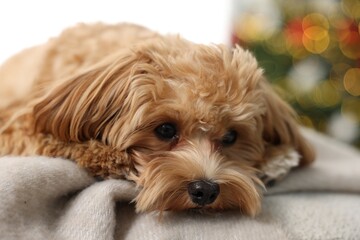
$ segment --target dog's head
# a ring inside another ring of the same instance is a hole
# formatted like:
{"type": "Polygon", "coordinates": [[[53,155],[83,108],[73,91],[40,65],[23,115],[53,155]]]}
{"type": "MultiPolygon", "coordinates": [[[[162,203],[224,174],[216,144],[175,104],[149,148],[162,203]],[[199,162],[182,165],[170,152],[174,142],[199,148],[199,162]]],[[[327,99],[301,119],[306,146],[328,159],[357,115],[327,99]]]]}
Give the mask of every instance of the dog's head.
{"type": "MultiPolygon", "coordinates": [[[[127,163],[128,172],[125,177],[136,182],[142,188],[136,200],[139,211],[160,210],[179,210],[196,208],[207,209],[216,209],[239,208],[244,214],[253,215],[260,209],[261,190],[262,184],[258,177],[261,167],[274,155],[274,149],[294,148],[301,156],[301,163],[306,164],[313,160],[312,152],[300,134],[291,109],[278,97],[268,85],[251,54],[238,47],[232,50],[224,46],[207,46],[194,44],[175,37],[170,37],[146,42],[121,51],[100,64],[54,88],[34,109],[35,124],[38,131],[50,134],[61,141],[84,143],[91,140],[118,150],[120,162],[127,163]]],[[[112,163],[104,161],[96,161],[98,169],[105,168],[111,169],[105,175],[111,174],[112,163]]]]}

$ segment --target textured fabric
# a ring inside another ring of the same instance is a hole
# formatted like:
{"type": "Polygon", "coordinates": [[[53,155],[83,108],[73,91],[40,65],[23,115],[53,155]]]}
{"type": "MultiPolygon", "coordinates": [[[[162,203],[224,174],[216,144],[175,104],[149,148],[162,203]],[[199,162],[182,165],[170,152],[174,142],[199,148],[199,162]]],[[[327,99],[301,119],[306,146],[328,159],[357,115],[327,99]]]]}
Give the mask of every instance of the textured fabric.
{"type": "Polygon", "coordinates": [[[230,211],[211,215],[186,212],[180,213],[167,213],[160,219],[156,213],[136,214],[131,201],[136,194],[136,187],[130,182],[119,180],[109,180],[97,182],[71,161],[60,159],[40,157],[0,157],[0,239],[74,239],[78,240],[107,239],[213,239],[277,239],[360,239],[360,154],[355,150],[325,137],[306,131],[307,136],[317,149],[319,159],[309,168],[295,170],[286,178],[265,193],[262,213],[254,219],[246,217],[235,211],[230,211]]]}

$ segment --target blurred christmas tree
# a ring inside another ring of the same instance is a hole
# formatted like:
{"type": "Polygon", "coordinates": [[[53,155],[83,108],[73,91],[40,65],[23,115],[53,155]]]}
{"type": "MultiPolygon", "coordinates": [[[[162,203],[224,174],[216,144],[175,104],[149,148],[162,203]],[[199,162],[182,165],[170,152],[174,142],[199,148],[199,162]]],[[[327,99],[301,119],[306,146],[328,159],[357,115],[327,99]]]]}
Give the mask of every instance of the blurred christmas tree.
{"type": "Polygon", "coordinates": [[[360,26],[360,0],[309,0],[305,1],[289,0],[278,1],[260,0],[239,0],[234,2],[234,20],[233,44],[239,44],[251,50],[255,55],[269,80],[278,88],[283,97],[295,107],[303,124],[321,131],[360,147],[360,26]]]}

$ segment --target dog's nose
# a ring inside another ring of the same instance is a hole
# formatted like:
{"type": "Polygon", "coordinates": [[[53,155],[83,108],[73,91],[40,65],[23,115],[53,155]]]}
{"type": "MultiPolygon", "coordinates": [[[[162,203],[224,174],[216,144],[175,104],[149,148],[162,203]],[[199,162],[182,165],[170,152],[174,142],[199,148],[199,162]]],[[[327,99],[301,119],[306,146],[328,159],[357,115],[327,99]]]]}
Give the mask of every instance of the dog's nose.
{"type": "Polygon", "coordinates": [[[193,203],[203,206],[214,202],[219,194],[220,190],[219,186],[216,182],[201,180],[197,180],[199,181],[195,181],[188,184],[188,192],[193,203]]]}

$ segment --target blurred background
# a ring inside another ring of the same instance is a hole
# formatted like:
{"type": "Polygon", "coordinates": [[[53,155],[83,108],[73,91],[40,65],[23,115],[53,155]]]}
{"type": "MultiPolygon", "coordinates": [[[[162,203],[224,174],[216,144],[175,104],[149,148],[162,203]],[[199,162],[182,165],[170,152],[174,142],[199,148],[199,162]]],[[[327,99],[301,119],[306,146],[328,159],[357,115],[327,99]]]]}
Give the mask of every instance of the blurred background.
{"type": "Polygon", "coordinates": [[[300,121],[305,125],[316,129],[360,148],[360,0],[212,0],[171,0],[133,0],[129,1],[99,0],[88,1],[80,0],[47,1],[43,0],[14,0],[0,2],[0,63],[13,54],[24,48],[45,42],[51,37],[58,35],[62,29],[80,22],[95,22],[100,21],[109,23],[130,22],[141,24],[161,33],[178,33],[188,39],[198,43],[221,43],[229,45],[238,44],[251,50],[256,56],[267,77],[274,85],[279,94],[294,106],[300,116],[300,121]]]}
{"type": "Polygon", "coordinates": [[[252,50],[255,54],[267,77],[274,84],[281,95],[296,108],[304,125],[311,127],[354,145],[360,147],[360,38],[360,0],[275,0],[271,1],[263,0],[241,0],[233,2],[233,22],[232,43],[241,45],[252,50]]]}

